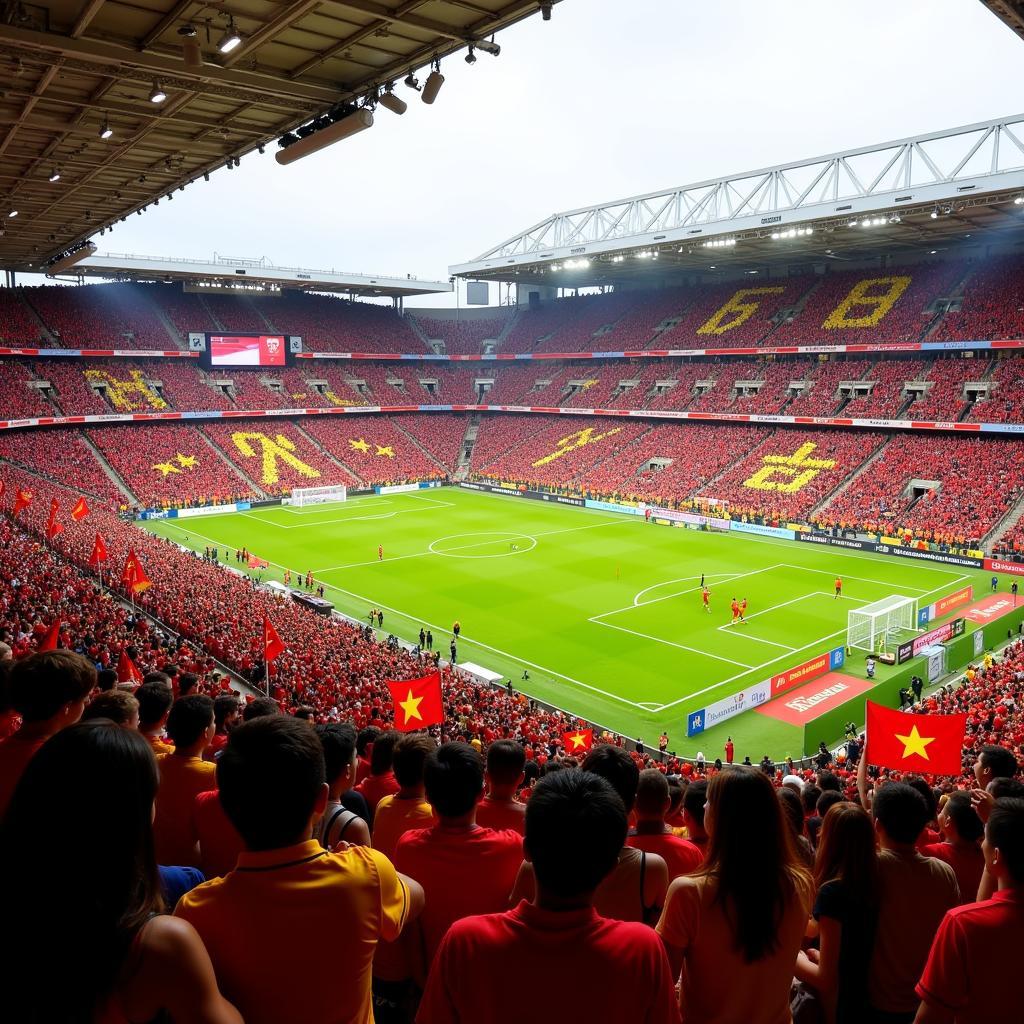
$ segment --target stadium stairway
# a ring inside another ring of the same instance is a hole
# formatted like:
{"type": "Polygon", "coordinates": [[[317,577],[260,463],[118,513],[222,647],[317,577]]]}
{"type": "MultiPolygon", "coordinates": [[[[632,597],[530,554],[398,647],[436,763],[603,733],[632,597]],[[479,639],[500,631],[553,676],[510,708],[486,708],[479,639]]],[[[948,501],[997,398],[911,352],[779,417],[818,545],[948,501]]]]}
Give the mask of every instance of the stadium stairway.
{"type": "Polygon", "coordinates": [[[175,348],[183,349],[187,347],[185,338],[180,334],[162,307],[158,303],[148,300],[147,305],[150,310],[162,325],[166,331],[175,348]]]}
{"type": "Polygon", "coordinates": [[[297,420],[289,423],[292,428],[322,454],[327,460],[353,477],[358,483],[361,488],[369,486],[352,467],[338,458],[317,439],[303,428],[297,420]]]}
{"type": "Polygon", "coordinates": [[[829,505],[859,480],[884,453],[886,448],[886,443],[881,443],[876,449],[866,460],[857,467],[828,495],[808,512],[804,518],[810,521],[827,509],[829,505]]]}
{"type": "Polygon", "coordinates": [[[460,480],[466,479],[469,473],[472,456],[479,430],[481,414],[477,413],[469,417],[462,445],[456,462],[455,479],[460,480]]]}
{"type": "Polygon", "coordinates": [[[404,317],[405,322],[413,331],[422,342],[425,350],[432,352],[434,351],[433,347],[430,342],[431,340],[426,333],[417,318],[410,313],[404,317]]]}
{"type": "MultiPolygon", "coordinates": [[[[944,298],[963,298],[966,284],[976,270],[973,266],[966,267],[963,274],[952,287],[944,298]]],[[[943,323],[945,316],[945,312],[937,312],[933,317],[921,335],[921,341],[928,341],[934,338],[943,323]]]]}
{"type": "Polygon", "coordinates": [[[981,540],[981,546],[987,551],[993,551],[998,545],[999,541],[1017,525],[1024,513],[1024,496],[1022,496],[1007,513],[981,540]]]}
{"type": "Polygon", "coordinates": [[[130,503],[138,505],[142,504],[138,498],[120,475],[112,467],[86,431],[82,430],[80,436],[83,442],[90,450],[106,476],[110,479],[114,486],[126,496],[130,503]]]}
{"type": "Polygon", "coordinates": [[[31,302],[23,288],[19,288],[15,290],[19,299],[28,312],[32,320],[37,324],[43,337],[47,340],[55,347],[61,347],[61,343],[58,342],[45,323],[42,317],[31,302]]]}
{"type": "Polygon", "coordinates": [[[517,308],[514,314],[510,317],[502,330],[498,335],[496,339],[497,343],[497,350],[500,351],[505,341],[520,319],[521,310],[517,308]]]}
{"type": "Polygon", "coordinates": [[[197,425],[197,432],[202,439],[228,468],[230,472],[240,479],[250,488],[253,494],[263,498],[268,497],[267,493],[250,477],[239,467],[231,459],[201,427],[197,425]]]}
{"type": "Polygon", "coordinates": [[[227,330],[225,326],[214,313],[213,310],[205,300],[204,296],[200,294],[197,298],[205,313],[209,318],[210,323],[214,326],[216,330],[224,332],[227,330]]]}

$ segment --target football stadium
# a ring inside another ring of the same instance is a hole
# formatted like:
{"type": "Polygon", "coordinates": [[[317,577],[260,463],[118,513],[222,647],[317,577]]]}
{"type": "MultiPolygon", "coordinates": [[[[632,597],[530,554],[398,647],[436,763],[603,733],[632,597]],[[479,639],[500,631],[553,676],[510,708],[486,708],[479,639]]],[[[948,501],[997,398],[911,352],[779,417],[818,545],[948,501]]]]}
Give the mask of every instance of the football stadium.
{"type": "Polygon", "coordinates": [[[812,130],[827,97],[807,95],[831,58],[818,44],[852,18],[858,33],[936,33],[931,3],[820,12],[794,0],[773,28],[748,0],[737,13],[653,3],[664,32],[608,0],[285,0],[4,3],[0,27],[0,866],[11,883],[0,972],[13,1021],[397,1024],[520,1020],[572,992],[599,1022],[635,1015],[654,1024],[961,1024],[1020,1020],[1014,971],[1024,930],[1024,250],[1024,116],[957,117],[1018,87],[1024,5],[1006,0],[937,0],[961,29],[928,43],[965,61],[962,83],[936,83],[924,49],[906,67],[894,56],[858,99],[907,131],[888,140],[865,119],[812,130]],[[694,87],[733,52],[735,30],[755,48],[806,48],[807,74],[760,62],[686,110],[663,90],[694,87]],[[685,28],[697,48],[685,68],[668,41],[685,28]],[[622,95],[641,76],[650,95],[648,116],[622,95]],[[780,105],[752,125],[749,92],[780,105]],[[382,254],[388,273],[341,271],[334,262],[370,265],[382,254]],[[233,257],[258,237],[266,257],[233,257]]]}

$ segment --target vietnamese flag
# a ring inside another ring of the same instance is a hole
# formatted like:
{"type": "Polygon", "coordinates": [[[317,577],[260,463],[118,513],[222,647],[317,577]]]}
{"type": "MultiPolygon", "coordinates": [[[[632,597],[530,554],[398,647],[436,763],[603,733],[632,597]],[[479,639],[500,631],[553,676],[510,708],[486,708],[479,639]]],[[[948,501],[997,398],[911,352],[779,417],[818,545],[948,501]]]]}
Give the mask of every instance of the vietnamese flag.
{"type": "Polygon", "coordinates": [[[250,555],[248,561],[248,567],[256,569],[269,567],[267,561],[260,559],[254,555],[250,555]]]}
{"type": "Polygon", "coordinates": [[[84,497],[82,497],[75,504],[70,513],[72,520],[77,522],[84,518],[89,514],[90,510],[84,497]]]}
{"type": "Polygon", "coordinates": [[[134,683],[141,684],[144,678],[138,668],[126,652],[122,650],[119,656],[116,668],[117,680],[118,683],[134,683]]]}
{"type": "Polygon", "coordinates": [[[567,753],[571,754],[579,752],[587,752],[593,747],[593,729],[585,729],[563,733],[562,739],[564,747],[567,753]]]}
{"type": "Polygon", "coordinates": [[[32,502],[34,498],[34,493],[29,489],[18,487],[15,493],[15,500],[13,510],[13,515],[17,516],[21,510],[28,507],[32,502]]]}
{"type": "Polygon", "coordinates": [[[108,561],[108,554],[103,539],[99,533],[97,533],[89,560],[89,565],[97,567],[102,563],[108,561]]]}
{"type": "Polygon", "coordinates": [[[440,673],[436,672],[418,679],[386,682],[394,707],[394,728],[401,732],[411,732],[444,722],[440,673]]]}
{"type": "Polygon", "coordinates": [[[264,660],[268,665],[285,651],[285,645],[281,640],[275,628],[268,618],[264,617],[263,624],[263,632],[264,660]]]}
{"type": "Polygon", "coordinates": [[[57,519],[57,515],[59,510],[59,502],[57,498],[53,498],[51,501],[49,517],[47,522],[46,533],[47,539],[52,541],[57,535],[63,531],[64,527],[57,519]]]}
{"type": "Polygon", "coordinates": [[[58,647],[61,625],[61,620],[57,618],[41,637],[37,647],[37,652],[56,650],[58,647]]]}
{"type": "Polygon", "coordinates": [[[136,594],[142,593],[151,586],[151,582],[142,567],[133,549],[129,549],[121,579],[122,584],[136,594]]]}
{"type": "Polygon", "coordinates": [[[865,756],[869,764],[901,771],[956,776],[961,774],[963,742],[965,737],[967,716],[963,714],[945,715],[912,715],[867,701],[866,746],[865,756]]]}

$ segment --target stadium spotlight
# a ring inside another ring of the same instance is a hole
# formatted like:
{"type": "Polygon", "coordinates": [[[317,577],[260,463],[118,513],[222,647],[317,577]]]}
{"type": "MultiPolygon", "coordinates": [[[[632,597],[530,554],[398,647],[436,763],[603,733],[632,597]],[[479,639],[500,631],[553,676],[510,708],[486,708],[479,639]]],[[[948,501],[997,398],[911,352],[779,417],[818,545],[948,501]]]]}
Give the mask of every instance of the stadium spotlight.
{"type": "Polygon", "coordinates": [[[372,112],[366,107],[356,110],[347,116],[329,126],[304,137],[275,153],[275,160],[282,165],[287,165],[318,151],[334,143],[371,127],[374,122],[372,112]]]}
{"type": "Polygon", "coordinates": [[[238,47],[242,42],[242,38],[236,28],[233,17],[229,17],[228,26],[224,34],[218,43],[218,49],[220,53],[225,54],[229,53],[238,47]]]}
{"type": "Polygon", "coordinates": [[[547,21],[551,20],[552,5],[551,0],[543,0],[538,4],[542,15],[542,20],[547,21]]]}
{"type": "Polygon", "coordinates": [[[411,71],[404,80],[404,84],[408,87],[417,91],[421,90],[418,80],[411,71]]]}
{"type": "Polygon", "coordinates": [[[491,40],[482,39],[475,43],[476,48],[484,52],[496,57],[500,55],[501,49],[500,45],[491,40]]]}
{"type": "Polygon", "coordinates": [[[474,48],[471,44],[468,48],[468,51],[464,59],[466,63],[471,65],[476,63],[477,59],[474,52],[474,48]]]}
{"type": "Polygon", "coordinates": [[[49,181],[52,183],[59,181],[61,176],[58,169],[54,168],[49,176],[49,181]]]}
{"type": "Polygon", "coordinates": [[[16,218],[18,215],[19,211],[16,209],[9,211],[8,217],[11,218],[16,218]]]}
{"type": "Polygon", "coordinates": [[[1014,199],[1014,205],[1020,205],[1024,204],[1024,196],[1019,196],[1014,199]]]}
{"type": "Polygon", "coordinates": [[[937,219],[938,217],[938,209],[937,207],[932,210],[930,217],[932,219],[937,219]]]}
{"type": "Polygon", "coordinates": [[[432,66],[433,70],[425,81],[421,97],[424,103],[429,104],[433,104],[444,83],[445,79],[440,70],[440,60],[435,60],[432,66]]]}
{"type": "Polygon", "coordinates": [[[99,133],[99,137],[104,140],[109,139],[113,135],[113,131],[110,127],[106,119],[99,133]]]}
{"type": "Polygon", "coordinates": [[[149,96],[149,101],[154,104],[160,105],[166,100],[167,95],[158,82],[155,82],[152,90],[149,96]]]}
{"type": "Polygon", "coordinates": [[[378,101],[380,105],[384,107],[397,115],[401,115],[405,113],[408,106],[406,102],[393,93],[393,83],[387,86],[384,92],[380,94],[378,101]]]}
{"type": "Polygon", "coordinates": [[[891,224],[897,224],[901,223],[901,217],[897,214],[891,214],[887,221],[891,224]]]}

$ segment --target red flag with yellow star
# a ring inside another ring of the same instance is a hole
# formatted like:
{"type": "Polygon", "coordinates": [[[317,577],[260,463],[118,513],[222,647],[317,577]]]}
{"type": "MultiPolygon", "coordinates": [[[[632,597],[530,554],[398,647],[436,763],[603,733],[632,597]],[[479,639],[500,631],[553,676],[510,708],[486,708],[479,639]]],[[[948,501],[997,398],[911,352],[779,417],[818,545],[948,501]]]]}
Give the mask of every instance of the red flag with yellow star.
{"type": "Polygon", "coordinates": [[[15,499],[13,509],[13,515],[17,516],[19,512],[31,505],[34,498],[34,493],[26,488],[20,487],[15,490],[15,499]]]}
{"type": "Polygon", "coordinates": [[[85,498],[81,497],[76,503],[71,510],[70,515],[73,521],[77,522],[84,518],[89,514],[90,510],[85,498]]]}
{"type": "Polygon", "coordinates": [[[422,678],[402,681],[388,681],[387,685],[394,705],[394,727],[398,732],[411,732],[444,722],[440,672],[435,672],[422,678]]]}
{"type": "Polygon", "coordinates": [[[46,533],[47,539],[52,541],[64,528],[57,518],[59,510],[59,502],[57,498],[53,498],[51,501],[50,511],[46,529],[46,533]]]}
{"type": "Polygon", "coordinates": [[[117,681],[119,683],[141,684],[143,680],[142,674],[137,666],[128,654],[123,649],[119,656],[116,667],[117,681]]]}
{"type": "Polygon", "coordinates": [[[895,770],[940,775],[960,775],[962,768],[962,754],[967,718],[965,714],[941,715],[919,715],[909,714],[867,701],[865,756],[870,764],[895,770]]]}
{"type": "Polygon", "coordinates": [[[593,747],[593,729],[578,730],[563,733],[562,740],[566,753],[586,753],[593,747]]]}
{"type": "Polygon", "coordinates": [[[264,617],[263,624],[263,632],[264,660],[268,665],[287,649],[280,638],[274,626],[267,617],[264,617]]]}
{"type": "Polygon", "coordinates": [[[132,547],[127,556],[121,579],[122,584],[136,594],[142,593],[151,586],[151,583],[132,547]]]}

